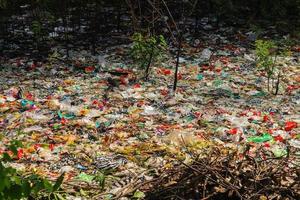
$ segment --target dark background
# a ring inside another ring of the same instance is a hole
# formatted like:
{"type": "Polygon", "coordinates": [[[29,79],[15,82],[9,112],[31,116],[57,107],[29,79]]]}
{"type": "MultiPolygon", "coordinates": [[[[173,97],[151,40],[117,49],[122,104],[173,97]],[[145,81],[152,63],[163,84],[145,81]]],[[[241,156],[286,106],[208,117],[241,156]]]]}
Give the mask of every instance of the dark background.
{"type": "Polygon", "coordinates": [[[207,29],[202,24],[203,19],[207,20],[211,26],[210,31],[216,30],[223,26],[230,26],[240,28],[262,29],[273,26],[279,34],[289,34],[292,36],[299,37],[300,11],[300,0],[178,0],[89,0],[85,1],[73,0],[0,0],[0,49],[1,56],[5,56],[12,57],[29,55],[35,57],[40,57],[47,56],[52,46],[63,45],[67,50],[77,48],[85,48],[89,50],[95,55],[100,50],[112,45],[116,45],[128,42],[128,36],[135,32],[150,32],[153,34],[163,34],[166,38],[170,38],[171,32],[174,31],[176,36],[176,25],[180,32],[188,32],[196,36],[207,29]]]}

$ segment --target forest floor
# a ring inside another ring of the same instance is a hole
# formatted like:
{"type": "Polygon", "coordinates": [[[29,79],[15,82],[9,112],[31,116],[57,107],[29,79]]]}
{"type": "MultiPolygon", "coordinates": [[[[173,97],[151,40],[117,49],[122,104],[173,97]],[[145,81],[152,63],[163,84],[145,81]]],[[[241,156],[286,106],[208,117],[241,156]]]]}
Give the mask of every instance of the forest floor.
{"type": "Polygon", "coordinates": [[[140,199],[146,198],[151,199],[207,199],[242,198],[263,199],[282,198],[297,199],[300,194],[299,172],[300,158],[300,106],[300,79],[299,46],[294,46],[288,56],[277,58],[283,72],[277,96],[267,91],[267,79],[264,73],[256,67],[254,52],[246,35],[239,33],[229,40],[225,37],[212,34],[201,40],[207,42],[200,45],[191,40],[184,44],[184,54],[180,59],[177,92],[172,91],[175,61],[172,57],[152,68],[149,81],[140,80],[140,72],[124,61],[128,46],[119,46],[96,62],[104,67],[99,71],[80,52],[68,63],[52,58],[41,66],[20,64],[23,60],[12,59],[0,69],[0,153],[6,152],[12,155],[13,161],[7,163],[24,174],[35,173],[54,181],[64,172],[65,176],[62,187],[62,195],[69,199],[140,199]],[[9,148],[12,143],[17,147],[17,154],[13,155],[9,148]],[[216,45],[216,40],[223,41],[216,45]]]}

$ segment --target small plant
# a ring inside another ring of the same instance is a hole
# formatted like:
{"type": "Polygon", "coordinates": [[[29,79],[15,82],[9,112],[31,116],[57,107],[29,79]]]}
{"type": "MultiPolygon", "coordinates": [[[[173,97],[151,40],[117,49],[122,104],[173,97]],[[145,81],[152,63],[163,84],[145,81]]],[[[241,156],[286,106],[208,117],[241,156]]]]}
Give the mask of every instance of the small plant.
{"type": "Polygon", "coordinates": [[[273,42],[270,41],[258,40],[255,43],[256,50],[255,48],[255,50],[257,58],[257,63],[258,67],[263,69],[266,73],[267,74],[268,86],[268,92],[270,89],[270,79],[273,74],[274,62],[273,57],[272,59],[271,49],[275,46],[273,42]]]}
{"type": "Polygon", "coordinates": [[[255,45],[255,51],[257,58],[257,66],[265,72],[267,76],[267,88],[269,93],[271,89],[271,84],[272,88],[273,94],[277,95],[278,93],[280,80],[281,76],[281,72],[278,64],[277,61],[278,56],[282,56],[286,55],[286,47],[280,49],[278,44],[277,46],[274,42],[265,40],[256,40],[255,45]],[[275,79],[276,80],[276,84],[274,84],[275,79]],[[275,93],[274,91],[275,88],[275,93]],[[272,80],[272,84],[271,83],[272,80]]]}
{"type": "Polygon", "coordinates": [[[101,172],[97,173],[97,174],[94,179],[98,184],[102,192],[104,190],[105,186],[106,178],[107,174],[101,172]]]}
{"type": "MultiPolygon", "coordinates": [[[[8,164],[12,159],[10,155],[5,152],[0,158],[0,199],[12,200],[15,199],[38,199],[44,197],[51,199],[58,199],[62,200],[64,199],[60,193],[59,190],[64,178],[64,173],[59,177],[54,184],[53,184],[46,179],[34,174],[29,176],[25,176],[12,167],[8,166],[8,164]]],[[[23,146],[20,141],[14,141],[8,146],[8,150],[14,154],[14,157],[19,157],[19,153],[18,149],[23,146]]]]}
{"type": "Polygon", "coordinates": [[[133,45],[130,53],[134,61],[138,65],[143,69],[145,69],[145,76],[144,76],[146,80],[148,79],[151,66],[153,63],[162,58],[165,52],[167,47],[167,43],[162,35],[156,36],[144,36],[140,33],[135,33],[132,38],[133,40],[133,45]]]}
{"type": "Polygon", "coordinates": [[[0,8],[4,9],[5,8],[7,7],[7,0],[0,0],[0,8]]]}

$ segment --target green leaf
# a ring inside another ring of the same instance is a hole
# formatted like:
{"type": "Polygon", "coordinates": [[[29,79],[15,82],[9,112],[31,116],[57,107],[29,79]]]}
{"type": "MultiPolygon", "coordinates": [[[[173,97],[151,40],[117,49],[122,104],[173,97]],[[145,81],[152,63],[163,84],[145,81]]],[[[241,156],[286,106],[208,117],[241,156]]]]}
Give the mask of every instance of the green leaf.
{"type": "Polygon", "coordinates": [[[53,186],[52,185],[48,180],[44,179],[43,181],[43,185],[45,189],[49,192],[51,192],[53,190],[53,186]]]}
{"type": "Polygon", "coordinates": [[[3,152],[3,155],[2,160],[5,161],[11,161],[12,159],[9,155],[9,154],[5,152],[4,154],[3,152]]]}
{"type": "Polygon", "coordinates": [[[145,197],[145,194],[142,192],[138,190],[136,191],[135,192],[133,196],[133,198],[141,199],[145,197]]]}
{"type": "Polygon", "coordinates": [[[65,199],[61,194],[57,193],[53,194],[59,199],[61,200],[65,200],[65,199]]]}
{"type": "Polygon", "coordinates": [[[22,192],[24,197],[28,197],[30,194],[32,189],[29,182],[26,180],[25,180],[22,185],[22,192]]]}
{"type": "Polygon", "coordinates": [[[100,188],[102,189],[100,190],[103,190],[105,186],[105,181],[106,177],[105,174],[101,173],[99,173],[95,178],[95,179],[98,183],[100,188]]]}
{"type": "Polygon", "coordinates": [[[21,199],[22,197],[22,187],[19,185],[15,184],[7,190],[8,196],[9,194],[10,199],[21,199]]]}
{"type": "MultiPolygon", "coordinates": [[[[44,180],[39,179],[41,178],[35,178],[37,179],[32,179],[31,183],[33,184],[32,191],[36,196],[41,190],[45,189],[45,185],[43,181],[44,180]]],[[[38,177],[37,175],[34,176],[38,177]]]]}
{"type": "Polygon", "coordinates": [[[15,154],[13,155],[17,155],[18,150],[17,152],[17,146],[13,145],[11,145],[7,148],[15,154]]]}
{"type": "Polygon", "coordinates": [[[93,181],[92,180],[96,177],[95,176],[89,175],[83,172],[81,173],[76,177],[77,179],[82,181],[89,182],[89,183],[93,181]]]}
{"type": "Polygon", "coordinates": [[[58,190],[63,182],[65,173],[63,173],[59,176],[61,177],[58,177],[53,187],[52,192],[54,192],[58,190]]]}
{"type": "Polygon", "coordinates": [[[80,189],[80,194],[83,196],[87,196],[88,194],[82,189],[80,189]]]}

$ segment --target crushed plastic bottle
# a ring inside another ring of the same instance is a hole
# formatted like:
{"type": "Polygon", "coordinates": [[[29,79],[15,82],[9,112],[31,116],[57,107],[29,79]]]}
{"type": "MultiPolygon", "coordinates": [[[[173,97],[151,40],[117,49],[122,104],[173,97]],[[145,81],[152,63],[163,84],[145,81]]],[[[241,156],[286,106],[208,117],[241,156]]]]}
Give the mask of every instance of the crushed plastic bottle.
{"type": "Polygon", "coordinates": [[[141,113],[144,115],[156,115],[157,113],[154,107],[149,106],[145,106],[145,108],[143,112],[141,113]]]}
{"type": "Polygon", "coordinates": [[[292,139],[290,140],[289,141],[290,146],[297,148],[299,148],[300,150],[300,140],[292,139]]]}
{"type": "Polygon", "coordinates": [[[272,140],[274,138],[269,134],[265,133],[261,136],[257,136],[249,137],[248,136],[247,141],[250,142],[260,143],[272,140]]]}
{"type": "Polygon", "coordinates": [[[286,155],[287,155],[287,150],[284,148],[278,145],[273,145],[271,149],[271,151],[274,155],[275,157],[280,158],[278,157],[282,157],[286,155]]]}
{"type": "Polygon", "coordinates": [[[59,111],[57,112],[60,119],[64,119],[62,118],[67,119],[72,119],[76,116],[72,113],[63,114],[61,111],[59,111]]]}
{"type": "Polygon", "coordinates": [[[202,60],[209,60],[212,55],[212,51],[208,48],[204,49],[201,53],[200,58],[202,60]]]}

